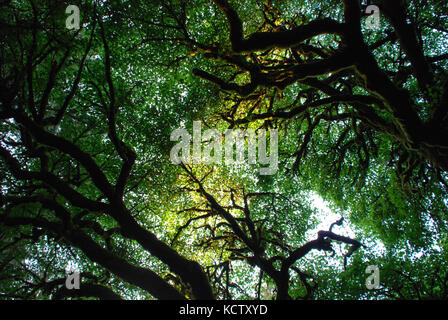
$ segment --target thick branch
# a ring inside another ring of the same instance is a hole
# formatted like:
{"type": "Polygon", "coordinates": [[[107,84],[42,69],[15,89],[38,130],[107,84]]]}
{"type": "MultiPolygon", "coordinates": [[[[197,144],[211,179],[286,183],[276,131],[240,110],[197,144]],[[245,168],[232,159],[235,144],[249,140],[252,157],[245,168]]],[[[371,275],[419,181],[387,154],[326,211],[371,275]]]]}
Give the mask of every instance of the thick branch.
{"type": "Polygon", "coordinates": [[[251,35],[245,40],[243,36],[243,28],[242,23],[236,11],[230,5],[227,0],[215,0],[215,2],[225,15],[228,21],[230,28],[230,39],[233,51],[238,52],[249,52],[266,50],[273,47],[284,48],[290,48],[295,46],[301,42],[310,38],[323,34],[336,34],[343,35],[346,27],[336,21],[331,19],[316,20],[304,25],[300,26],[287,31],[269,32],[258,32],[251,35]]]}

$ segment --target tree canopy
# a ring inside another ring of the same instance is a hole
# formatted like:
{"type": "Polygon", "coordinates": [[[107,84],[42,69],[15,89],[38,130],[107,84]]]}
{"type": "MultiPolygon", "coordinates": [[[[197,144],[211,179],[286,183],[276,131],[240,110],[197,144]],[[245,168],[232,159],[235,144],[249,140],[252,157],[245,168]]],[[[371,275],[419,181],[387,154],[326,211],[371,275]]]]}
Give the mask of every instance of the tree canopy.
{"type": "Polygon", "coordinates": [[[448,298],[447,238],[448,226],[448,3],[442,1],[402,0],[390,1],[189,0],[55,1],[15,0],[0,3],[1,46],[0,83],[0,293],[1,299],[444,299],[448,298]],[[170,139],[172,132],[180,127],[191,133],[197,120],[206,129],[218,129],[221,142],[227,129],[278,135],[278,170],[271,175],[260,174],[261,163],[172,163],[170,153],[177,142],[170,139]],[[373,290],[366,287],[366,266],[378,266],[381,285],[373,290]],[[81,272],[81,289],[69,290],[65,285],[68,274],[76,269],[81,272]],[[68,5],[76,5],[80,15],[80,28],[69,28],[68,5]],[[368,5],[379,7],[379,25],[371,26],[368,5]],[[338,218],[328,221],[328,211],[316,205],[315,198],[323,200],[338,218]]]}

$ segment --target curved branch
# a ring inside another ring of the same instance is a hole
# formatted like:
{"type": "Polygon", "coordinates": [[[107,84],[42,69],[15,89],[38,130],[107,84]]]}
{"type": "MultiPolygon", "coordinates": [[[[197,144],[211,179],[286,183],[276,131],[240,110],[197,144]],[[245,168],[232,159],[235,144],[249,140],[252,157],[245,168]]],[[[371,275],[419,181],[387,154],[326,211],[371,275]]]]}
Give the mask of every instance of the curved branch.
{"type": "Polygon", "coordinates": [[[215,2],[225,15],[228,21],[230,28],[230,39],[233,51],[238,52],[249,52],[266,50],[273,47],[284,48],[290,48],[295,46],[301,42],[313,37],[323,34],[337,34],[342,36],[345,31],[345,26],[332,19],[315,20],[305,25],[299,26],[288,31],[268,32],[259,32],[251,34],[246,40],[243,36],[243,28],[242,23],[236,11],[230,5],[227,0],[215,0],[215,2]]]}

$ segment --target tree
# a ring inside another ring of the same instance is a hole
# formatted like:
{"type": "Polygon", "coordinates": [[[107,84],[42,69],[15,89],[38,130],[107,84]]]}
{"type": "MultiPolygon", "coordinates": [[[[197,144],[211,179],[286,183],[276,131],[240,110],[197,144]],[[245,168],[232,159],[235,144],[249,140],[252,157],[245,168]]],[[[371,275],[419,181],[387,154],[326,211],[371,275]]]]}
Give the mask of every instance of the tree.
{"type": "MultiPolygon", "coordinates": [[[[40,3],[28,0],[1,3],[2,49],[0,104],[1,134],[0,295],[15,299],[86,297],[105,299],[133,298],[138,299],[256,299],[272,297],[279,299],[403,297],[402,282],[416,282],[411,256],[422,250],[429,252],[446,247],[448,145],[446,141],[448,91],[446,71],[448,57],[443,51],[447,30],[445,22],[433,13],[448,14],[448,6],[430,1],[373,1],[382,13],[382,27],[374,32],[362,24],[366,16],[358,1],[317,1],[306,7],[303,1],[232,2],[225,0],[180,0],[87,2],[80,4],[81,29],[67,30],[65,7],[52,1],[40,3]],[[280,171],[274,176],[258,176],[258,165],[188,164],[173,165],[170,160],[170,132],[183,125],[189,129],[198,118],[208,127],[245,130],[278,129],[280,134],[280,171]],[[390,289],[368,294],[354,282],[366,260],[378,260],[390,270],[402,262],[401,272],[387,271],[390,289]],[[315,210],[309,200],[312,190],[333,203],[333,210],[348,210],[327,229],[307,234],[315,225],[315,210]],[[81,268],[82,285],[80,290],[65,289],[66,266],[81,268]],[[383,242],[389,251],[382,255],[366,245],[372,237],[383,242]],[[352,279],[336,293],[321,285],[334,286],[339,278],[352,279]],[[356,239],[341,233],[344,223],[356,228],[356,239]],[[336,260],[339,267],[330,270],[325,266],[327,261],[336,260]],[[406,247],[406,256],[396,255],[406,247]]],[[[406,289],[406,298],[446,297],[446,276],[429,283],[422,275],[427,270],[446,272],[442,257],[436,265],[425,259],[416,273],[426,289],[406,289]]]]}

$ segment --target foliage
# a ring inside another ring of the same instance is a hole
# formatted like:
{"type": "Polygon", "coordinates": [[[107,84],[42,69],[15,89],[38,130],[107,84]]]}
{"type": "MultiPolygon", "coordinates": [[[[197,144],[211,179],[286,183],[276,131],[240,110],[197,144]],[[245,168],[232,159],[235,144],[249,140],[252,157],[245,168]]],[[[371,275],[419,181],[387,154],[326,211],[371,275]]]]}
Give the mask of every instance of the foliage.
{"type": "Polygon", "coordinates": [[[447,22],[448,4],[435,1],[369,1],[381,9],[381,28],[373,30],[366,26],[365,3],[356,0],[296,1],[159,0],[151,1],[79,1],[82,27],[78,30],[66,29],[65,2],[24,0],[1,2],[0,139],[0,296],[5,299],[288,299],[447,299],[448,274],[446,264],[448,205],[448,130],[447,22]],[[170,158],[172,130],[183,127],[191,133],[194,120],[223,133],[228,129],[279,130],[279,171],[271,176],[259,175],[260,164],[172,164],[170,158]],[[343,217],[322,228],[319,211],[311,199],[316,193],[343,217]],[[365,289],[366,265],[379,265],[382,285],[377,291],[365,289]],[[66,274],[76,268],[82,272],[82,289],[66,290],[66,274]]]}

